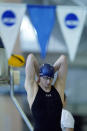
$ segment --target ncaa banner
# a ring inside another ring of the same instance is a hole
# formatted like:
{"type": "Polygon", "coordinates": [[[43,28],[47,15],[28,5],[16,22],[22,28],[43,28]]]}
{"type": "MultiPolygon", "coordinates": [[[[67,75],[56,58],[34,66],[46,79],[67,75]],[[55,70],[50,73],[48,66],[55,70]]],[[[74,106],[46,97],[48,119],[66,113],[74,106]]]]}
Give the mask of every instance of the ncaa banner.
{"type": "Polygon", "coordinates": [[[41,57],[44,58],[45,58],[46,54],[47,47],[48,41],[52,31],[54,25],[55,19],[55,10],[56,6],[50,6],[34,5],[28,5],[27,7],[28,9],[29,17],[33,26],[35,27],[37,34],[38,41],[41,51],[41,57]]]}
{"type": "Polygon", "coordinates": [[[60,24],[61,30],[64,36],[65,42],[66,42],[69,53],[69,55],[71,62],[73,62],[75,58],[79,42],[80,42],[80,39],[84,25],[86,16],[86,9],[84,7],[74,6],[59,6],[56,8],[57,16],[58,20],[60,24]]]}
{"type": "Polygon", "coordinates": [[[11,55],[14,45],[16,41],[17,36],[21,23],[21,22],[26,10],[26,5],[24,4],[14,4],[14,3],[12,4],[8,3],[10,4],[6,4],[2,3],[4,4],[0,4],[0,33],[4,46],[6,50],[7,57],[8,59],[11,55]]]}

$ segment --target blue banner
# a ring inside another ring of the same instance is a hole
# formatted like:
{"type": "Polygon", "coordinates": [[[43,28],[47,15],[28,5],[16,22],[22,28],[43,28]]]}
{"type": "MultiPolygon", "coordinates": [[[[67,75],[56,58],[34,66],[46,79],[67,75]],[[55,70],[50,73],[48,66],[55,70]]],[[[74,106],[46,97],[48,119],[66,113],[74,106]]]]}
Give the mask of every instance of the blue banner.
{"type": "Polygon", "coordinates": [[[56,6],[50,6],[34,5],[29,5],[27,6],[28,8],[29,17],[31,21],[37,32],[38,42],[40,44],[41,52],[41,57],[44,58],[45,58],[46,54],[46,51],[49,38],[51,34],[51,32],[53,28],[55,20],[55,13],[56,15],[55,10],[56,6]]]}

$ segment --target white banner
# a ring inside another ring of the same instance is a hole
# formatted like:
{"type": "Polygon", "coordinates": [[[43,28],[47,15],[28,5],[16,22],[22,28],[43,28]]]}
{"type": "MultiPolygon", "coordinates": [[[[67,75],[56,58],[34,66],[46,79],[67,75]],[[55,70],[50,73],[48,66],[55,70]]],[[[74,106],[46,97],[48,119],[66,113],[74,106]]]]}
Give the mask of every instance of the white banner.
{"type": "Polygon", "coordinates": [[[68,48],[70,60],[73,62],[75,58],[78,46],[78,45],[80,41],[81,34],[84,26],[86,15],[86,9],[84,7],[74,6],[57,6],[56,10],[57,14],[57,17],[60,24],[61,30],[64,36],[64,38],[68,48]]]}
{"type": "Polygon", "coordinates": [[[24,4],[14,4],[14,3],[12,4],[8,3],[10,4],[6,4],[2,3],[4,4],[0,4],[0,35],[2,39],[4,46],[6,50],[7,57],[9,58],[11,55],[14,45],[16,41],[17,36],[21,23],[21,22],[26,10],[26,5],[24,4]]]}

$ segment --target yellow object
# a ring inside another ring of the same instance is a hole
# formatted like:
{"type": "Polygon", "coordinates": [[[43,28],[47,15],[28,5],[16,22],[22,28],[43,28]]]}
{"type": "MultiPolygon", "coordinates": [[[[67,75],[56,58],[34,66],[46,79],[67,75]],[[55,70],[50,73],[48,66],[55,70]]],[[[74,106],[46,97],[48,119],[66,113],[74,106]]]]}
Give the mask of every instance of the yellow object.
{"type": "Polygon", "coordinates": [[[25,60],[23,56],[19,55],[17,55],[13,54],[10,58],[9,60],[8,58],[8,65],[14,67],[20,67],[24,65],[25,64],[25,60]]]}

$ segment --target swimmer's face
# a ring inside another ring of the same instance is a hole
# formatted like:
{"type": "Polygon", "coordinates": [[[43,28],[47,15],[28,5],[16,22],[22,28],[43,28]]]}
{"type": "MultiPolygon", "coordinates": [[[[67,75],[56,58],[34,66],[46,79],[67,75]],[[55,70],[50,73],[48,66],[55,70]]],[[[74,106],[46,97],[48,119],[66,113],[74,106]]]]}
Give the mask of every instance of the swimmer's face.
{"type": "Polygon", "coordinates": [[[53,79],[53,78],[45,76],[41,77],[40,78],[40,82],[42,83],[43,87],[45,87],[46,88],[51,86],[53,79]]]}

